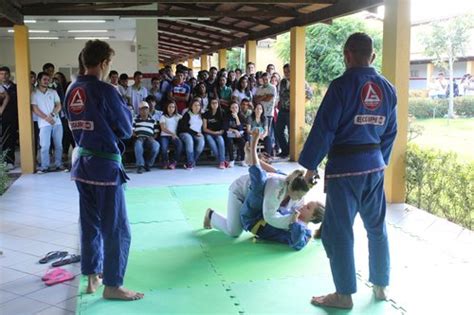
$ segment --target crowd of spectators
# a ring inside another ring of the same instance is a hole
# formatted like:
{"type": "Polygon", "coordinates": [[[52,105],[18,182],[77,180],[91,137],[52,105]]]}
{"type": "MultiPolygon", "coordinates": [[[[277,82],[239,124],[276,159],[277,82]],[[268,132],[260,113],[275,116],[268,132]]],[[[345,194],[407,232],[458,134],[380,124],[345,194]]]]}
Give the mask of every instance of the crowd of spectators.
{"type": "MultiPolygon", "coordinates": [[[[135,163],[139,174],[145,172],[156,166],[166,169],[181,167],[192,170],[201,158],[215,161],[218,168],[223,169],[237,165],[245,166],[244,157],[244,146],[253,128],[262,128],[261,142],[267,159],[287,158],[289,154],[290,67],[287,63],[283,68],[283,79],[270,63],[264,71],[256,71],[255,64],[249,62],[245,72],[240,69],[231,70],[212,68],[198,72],[195,77],[193,70],[178,64],[174,74],[170,65],[160,69],[158,74],[146,79],[140,71],[135,72],[131,80],[126,72],[121,74],[114,70],[110,71],[108,80],[116,89],[133,114],[134,136],[125,142],[125,152],[133,152],[128,159],[125,154],[125,163],[135,163]],[[208,147],[204,158],[200,155],[208,147]]],[[[70,83],[62,72],[55,72],[54,64],[46,63],[38,74],[31,72],[31,98],[36,148],[39,153],[38,174],[54,170],[66,170],[70,149],[75,146],[64,112],[64,96],[70,83]],[[54,155],[54,165],[50,165],[50,154],[54,155]]],[[[0,112],[3,133],[9,140],[2,147],[7,150],[7,162],[10,169],[15,166],[14,153],[18,135],[18,114],[15,85],[10,80],[10,70],[4,66],[0,71],[0,112]]],[[[307,83],[305,88],[307,100],[312,97],[312,92],[307,83]]]]}

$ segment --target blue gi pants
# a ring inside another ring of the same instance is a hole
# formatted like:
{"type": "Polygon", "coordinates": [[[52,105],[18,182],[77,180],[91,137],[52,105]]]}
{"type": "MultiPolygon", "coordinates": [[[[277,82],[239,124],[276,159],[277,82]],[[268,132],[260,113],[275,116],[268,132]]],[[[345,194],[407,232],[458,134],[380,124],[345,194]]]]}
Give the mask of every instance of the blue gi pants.
{"type": "Polygon", "coordinates": [[[82,274],[86,275],[97,274],[103,272],[103,285],[117,287],[122,285],[127,264],[131,239],[130,229],[127,216],[124,191],[122,185],[114,186],[105,186],[91,185],[76,181],[80,199],[81,248],[81,268],[82,274]]]}
{"type": "Polygon", "coordinates": [[[264,196],[264,191],[265,185],[267,178],[266,172],[258,166],[253,165],[249,168],[249,172],[250,182],[249,191],[244,201],[243,205],[241,209],[241,216],[242,224],[245,230],[250,231],[255,224],[261,219],[263,218],[263,212],[262,212],[264,196]]]}
{"type": "Polygon", "coordinates": [[[389,285],[389,276],[390,262],[388,241],[385,223],[386,205],[383,187],[384,175],[383,171],[359,176],[352,176],[337,178],[328,178],[326,184],[326,210],[322,230],[322,241],[329,259],[332,273],[337,293],[349,295],[356,292],[356,279],[353,246],[354,246],[353,225],[355,217],[358,211],[367,232],[369,247],[369,281],[375,285],[384,286],[389,285]]]}

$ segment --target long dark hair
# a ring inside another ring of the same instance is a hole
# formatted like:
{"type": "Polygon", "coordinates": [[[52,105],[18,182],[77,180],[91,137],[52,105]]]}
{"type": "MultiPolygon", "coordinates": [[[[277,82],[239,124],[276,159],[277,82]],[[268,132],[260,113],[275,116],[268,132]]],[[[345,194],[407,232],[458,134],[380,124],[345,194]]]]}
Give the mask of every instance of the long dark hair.
{"type": "Polygon", "coordinates": [[[208,106],[207,111],[211,116],[212,114],[212,108],[211,103],[214,101],[216,101],[218,105],[216,112],[214,116],[221,120],[223,120],[224,116],[224,112],[221,107],[220,104],[219,99],[215,97],[209,99],[209,103],[208,106]]]}
{"type": "Polygon", "coordinates": [[[251,115],[251,119],[254,121],[256,121],[256,110],[257,106],[261,106],[262,108],[262,112],[259,118],[260,118],[261,121],[263,116],[264,117],[265,117],[264,114],[264,109],[262,104],[261,103],[257,103],[254,107],[254,108],[251,115]]]}

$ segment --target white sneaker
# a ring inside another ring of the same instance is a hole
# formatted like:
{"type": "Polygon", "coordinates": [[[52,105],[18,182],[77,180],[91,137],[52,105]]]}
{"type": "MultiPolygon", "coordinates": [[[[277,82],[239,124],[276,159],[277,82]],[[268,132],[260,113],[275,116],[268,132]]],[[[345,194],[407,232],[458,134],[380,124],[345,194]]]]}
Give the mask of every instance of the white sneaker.
{"type": "Polygon", "coordinates": [[[244,161],[240,161],[238,162],[240,166],[244,167],[248,167],[248,164],[244,161]]]}
{"type": "Polygon", "coordinates": [[[228,164],[228,168],[230,168],[234,167],[235,163],[235,161],[230,161],[228,164]]]}

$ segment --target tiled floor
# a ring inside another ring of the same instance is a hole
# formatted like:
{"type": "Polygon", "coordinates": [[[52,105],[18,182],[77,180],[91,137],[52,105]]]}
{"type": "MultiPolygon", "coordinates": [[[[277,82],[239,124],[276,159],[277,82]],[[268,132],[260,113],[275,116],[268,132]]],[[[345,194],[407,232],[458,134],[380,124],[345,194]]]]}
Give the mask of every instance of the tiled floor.
{"type": "MultiPolygon", "coordinates": [[[[78,196],[74,183],[70,181],[68,173],[50,173],[42,175],[29,175],[21,176],[0,199],[0,250],[4,252],[0,257],[0,315],[37,314],[72,314],[76,311],[77,280],[47,288],[40,280],[47,267],[36,262],[46,253],[53,250],[66,250],[73,253],[78,253],[78,196]]],[[[435,248],[438,261],[448,260],[452,268],[456,262],[460,266],[473,266],[474,258],[474,233],[449,222],[435,217],[425,212],[402,204],[390,206],[387,217],[390,230],[396,231],[399,235],[406,236],[403,246],[416,248],[420,246],[435,248]]],[[[246,173],[246,169],[241,167],[224,170],[219,170],[213,167],[199,167],[192,171],[181,170],[169,171],[154,170],[150,173],[140,175],[131,173],[129,187],[139,187],[169,185],[184,185],[214,183],[229,183],[240,175],[246,173]]],[[[297,164],[285,163],[277,165],[287,171],[297,167],[297,164]]],[[[75,264],[65,267],[76,274],[80,273],[79,265],[75,264]]],[[[323,198],[320,186],[314,193],[316,198],[323,198]]],[[[420,257],[418,263],[430,263],[427,257],[420,257]]],[[[355,246],[362,251],[365,245],[361,246],[355,246]]],[[[395,251],[401,244],[394,244],[395,251]]],[[[395,258],[392,266],[399,261],[395,258]]],[[[401,263],[409,264],[400,258],[401,263]]]]}

